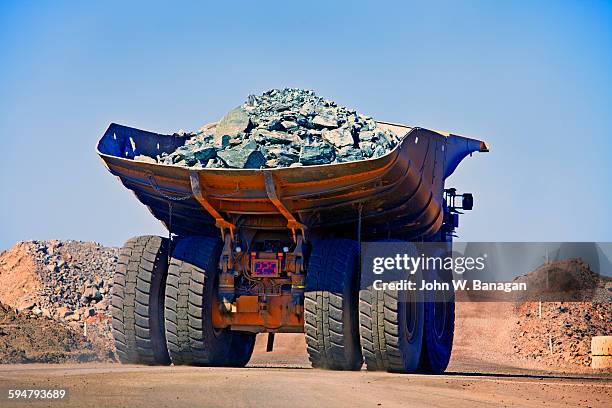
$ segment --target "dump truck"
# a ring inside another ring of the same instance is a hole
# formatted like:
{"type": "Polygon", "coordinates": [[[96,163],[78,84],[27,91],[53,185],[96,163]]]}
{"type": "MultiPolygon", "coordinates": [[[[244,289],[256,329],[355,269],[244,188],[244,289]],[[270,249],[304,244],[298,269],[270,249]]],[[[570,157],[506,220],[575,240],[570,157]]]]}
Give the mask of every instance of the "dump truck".
{"type": "Polygon", "coordinates": [[[105,165],[168,230],[168,236],[138,236],[127,241],[120,253],[112,294],[112,330],[119,359],[124,363],[244,367],[252,355],[257,333],[268,333],[268,350],[272,350],[275,333],[304,333],[311,366],[335,370],[360,370],[365,362],[367,369],[404,373],[419,371],[438,373],[445,371],[451,354],[454,326],[454,297],[436,302],[401,300],[396,292],[360,288],[360,243],[393,240],[403,242],[452,242],[461,209],[472,209],[472,194],[458,194],[455,189],[445,188],[445,181],[468,154],[489,151],[485,142],[453,134],[393,123],[377,122],[401,137],[401,142],[383,157],[343,163],[268,169],[189,168],[134,160],[138,155],[155,156],[182,146],[187,138],[181,135],[164,135],[112,123],[97,144],[97,152],[105,165]]]}

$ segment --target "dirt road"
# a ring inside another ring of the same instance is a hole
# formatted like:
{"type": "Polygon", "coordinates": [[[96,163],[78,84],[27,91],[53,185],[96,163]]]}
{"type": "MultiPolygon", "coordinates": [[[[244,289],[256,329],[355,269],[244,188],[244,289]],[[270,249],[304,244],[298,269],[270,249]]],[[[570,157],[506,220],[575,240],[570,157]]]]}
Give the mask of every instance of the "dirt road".
{"type": "Polygon", "coordinates": [[[3,393],[0,405],[4,407],[24,407],[24,402],[7,401],[7,388],[63,388],[68,390],[68,397],[64,401],[31,403],[35,406],[99,407],[104,406],[147,407],[153,406],[203,407],[316,407],[346,406],[351,407],[397,407],[401,406],[424,407],[439,407],[519,406],[524,407],[609,406],[612,402],[612,384],[608,379],[600,378],[545,376],[537,377],[518,374],[476,374],[452,373],[440,376],[414,375],[396,375],[387,373],[322,371],[305,368],[247,368],[243,369],[123,366],[115,364],[79,364],[75,365],[28,365],[0,366],[0,389],[3,393]]]}
{"type": "Polygon", "coordinates": [[[612,406],[612,374],[594,372],[587,367],[577,371],[553,371],[551,366],[512,358],[512,344],[509,340],[512,321],[509,305],[458,303],[458,313],[463,318],[457,321],[455,345],[447,374],[442,376],[406,375],[366,372],[336,372],[310,369],[303,334],[278,334],[273,353],[265,353],[265,336],[259,336],[249,367],[244,369],[128,366],[101,363],[0,365],[0,407],[25,407],[24,401],[7,401],[8,389],[63,388],[68,390],[68,398],[63,401],[33,403],[32,406],[69,407],[100,407],[104,406],[147,407],[157,406],[200,407],[329,407],[333,406],[362,407],[434,406],[447,407],[509,406],[534,407],[612,406]]]}

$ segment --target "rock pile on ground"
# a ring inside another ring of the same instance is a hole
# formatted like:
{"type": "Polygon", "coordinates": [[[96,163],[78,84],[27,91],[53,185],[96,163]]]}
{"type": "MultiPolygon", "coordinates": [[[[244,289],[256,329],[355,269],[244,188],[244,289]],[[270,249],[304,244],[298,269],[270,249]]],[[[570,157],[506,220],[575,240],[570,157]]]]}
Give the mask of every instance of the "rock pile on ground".
{"type": "Polygon", "coordinates": [[[316,165],[347,162],[379,157],[387,153],[399,143],[399,137],[391,131],[383,128],[371,118],[318,96],[313,91],[289,88],[281,90],[276,89],[266,92],[260,96],[250,95],[245,103],[226,114],[218,124],[205,126],[195,133],[181,134],[187,138],[185,145],[168,154],[164,153],[154,158],[138,155],[134,160],[197,168],[246,168],[250,169],[316,165]]]}
{"type": "Polygon", "coordinates": [[[81,336],[87,334],[88,344],[97,350],[105,350],[101,355],[108,357],[108,353],[112,354],[114,348],[110,331],[110,304],[113,276],[118,254],[117,248],[108,248],[94,242],[66,241],[27,241],[18,243],[12,249],[0,253],[0,302],[13,308],[21,316],[37,319],[59,322],[66,325],[81,336]]]}
{"type": "Polygon", "coordinates": [[[18,244],[12,249],[0,255],[0,279],[4,284],[13,286],[14,283],[7,280],[22,280],[29,273],[33,273],[39,284],[36,290],[25,293],[18,299],[0,299],[12,305],[20,311],[31,310],[35,315],[55,316],[69,320],[78,320],[82,317],[92,316],[98,313],[106,313],[109,307],[110,291],[112,287],[112,279],[118,255],[117,249],[104,247],[94,242],[66,241],[26,241],[18,244]],[[26,270],[20,275],[8,279],[7,265],[11,263],[11,258],[28,256],[33,263],[30,271],[26,270]]]}

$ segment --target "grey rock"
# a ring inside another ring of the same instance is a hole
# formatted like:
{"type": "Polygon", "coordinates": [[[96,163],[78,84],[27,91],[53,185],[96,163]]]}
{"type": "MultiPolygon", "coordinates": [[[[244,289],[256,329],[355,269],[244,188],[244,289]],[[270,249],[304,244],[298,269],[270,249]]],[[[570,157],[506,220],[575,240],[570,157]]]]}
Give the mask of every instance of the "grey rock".
{"type": "Polygon", "coordinates": [[[232,137],[244,132],[248,129],[250,120],[248,112],[241,106],[230,111],[224,116],[216,127],[215,134],[216,139],[220,140],[222,136],[226,135],[232,137]]]}
{"type": "Polygon", "coordinates": [[[324,140],[338,148],[342,148],[346,146],[350,146],[354,145],[354,139],[352,135],[350,130],[345,128],[340,128],[342,129],[324,130],[322,133],[322,137],[324,140]]]}
{"type": "Polygon", "coordinates": [[[319,128],[334,128],[338,127],[338,121],[336,117],[332,115],[318,115],[313,118],[312,123],[319,128]]]}
{"type": "Polygon", "coordinates": [[[262,144],[290,144],[300,140],[296,136],[286,133],[282,132],[270,131],[263,129],[256,129],[253,134],[253,138],[257,143],[262,144]]]}
{"type": "Polygon", "coordinates": [[[341,163],[344,162],[363,160],[364,158],[362,151],[358,148],[351,146],[346,146],[339,150],[337,154],[337,161],[341,163]]]}
{"type": "Polygon", "coordinates": [[[370,158],[372,157],[374,153],[374,149],[375,145],[373,143],[369,142],[361,142],[360,141],[359,146],[364,156],[364,158],[370,158]]]}
{"type": "Polygon", "coordinates": [[[315,112],[315,110],[313,104],[309,102],[306,102],[300,107],[299,112],[302,115],[307,117],[310,116],[314,116],[315,112]]]}
{"type": "Polygon", "coordinates": [[[251,169],[261,168],[265,164],[266,160],[264,156],[255,142],[249,142],[247,144],[233,148],[224,150],[217,152],[217,156],[230,168],[251,169]]]}
{"type": "Polygon", "coordinates": [[[102,299],[102,296],[99,290],[94,286],[89,286],[87,287],[86,287],[82,294],[81,299],[83,301],[87,303],[91,302],[92,301],[98,301],[102,299]]]}
{"type": "Polygon", "coordinates": [[[386,154],[386,151],[384,147],[380,145],[376,145],[376,146],[374,149],[373,157],[377,158],[382,156],[386,154]]]}
{"type": "Polygon", "coordinates": [[[376,133],[376,137],[377,143],[385,148],[392,148],[393,146],[393,142],[387,136],[386,132],[382,130],[378,130],[376,133]]]}
{"type": "Polygon", "coordinates": [[[312,165],[329,164],[334,160],[335,156],[334,150],[332,146],[324,142],[318,145],[304,145],[300,151],[299,162],[305,165],[312,165]]]}
{"type": "Polygon", "coordinates": [[[299,126],[306,128],[314,128],[314,126],[308,117],[304,117],[303,116],[296,118],[296,122],[298,125],[299,126]]]}
{"type": "Polygon", "coordinates": [[[370,131],[362,131],[359,133],[359,137],[360,141],[369,141],[373,139],[374,137],[374,132],[370,131]]]}
{"type": "Polygon", "coordinates": [[[278,119],[273,119],[273,120],[269,122],[267,126],[267,130],[272,131],[281,131],[285,130],[284,126],[282,125],[282,121],[278,119]]]}
{"type": "Polygon", "coordinates": [[[290,131],[296,130],[299,128],[298,123],[292,120],[285,120],[287,121],[282,121],[281,124],[285,130],[290,131]]]}
{"type": "Polygon", "coordinates": [[[207,147],[203,149],[195,152],[194,151],[194,156],[196,160],[197,160],[201,163],[206,163],[211,159],[215,158],[216,156],[216,149],[213,147],[207,147]]]}
{"type": "Polygon", "coordinates": [[[229,135],[223,135],[221,138],[220,145],[222,149],[230,146],[230,142],[231,138],[229,135]]]}
{"type": "Polygon", "coordinates": [[[280,167],[280,160],[276,158],[272,158],[274,159],[270,159],[266,160],[265,165],[267,167],[271,168],[280,167]]]}
{"type": "Polygon", "coordinates": [[[294,153],[290,151],[284,150],[286,151],[281,151],[278,157],[279,160],[278,163],[283,166],[289,166],[300,160],[300,158],[299,153],[294,153]]]}

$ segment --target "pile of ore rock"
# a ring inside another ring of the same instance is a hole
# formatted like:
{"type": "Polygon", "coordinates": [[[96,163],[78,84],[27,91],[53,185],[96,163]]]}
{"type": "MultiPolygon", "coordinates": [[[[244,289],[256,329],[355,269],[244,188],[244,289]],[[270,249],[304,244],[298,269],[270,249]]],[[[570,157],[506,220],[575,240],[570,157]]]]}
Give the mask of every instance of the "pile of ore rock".
{"type": "Polygon", "coordinates": [[[304,166],[346,162],[380,157],[392,150],[399,142],[398,136],[391,131],[380,126],[371,118],[318,96],[311,90],[288,88],[283,90],[273,89],[259,96],[250,95],[245,103],[229,112],[216,124],[207,125],[194,133],[179,132],[179,136],[186,137],[185,144],[171,153],[163,153],[157,157],[137,156],[135,160],[195,168],[227,168],[250,169],[304,166]]]}
{"type": "Polygon", "coordinates": [[[108,314],[115,265],[118,258],[118,249],[106,247],[94,242],[68,241],[51,240],[53,241],[26,241],[27,250],[32,256],[36,266],[36,270],[42,285],[41,291],[24,303],[18,306],[22,310],[31,310],[32,314],[57,317],[68,320],[80,320],[98,314],[108,314]]]}
{"type": "Polygon", "coordinates": [[[0,253],[0,302],[15,310],[20,320],[29,324],[33,333],[40,329],[58,328],[54,330],[49,329],[47,335],[57,339],[66,338],[65,330],[71,330],[78,342],[66,343],[64,349],[59,350],[51,342],[28,345],[26,333],[15,333],[14,339],[7,343],[3,353],[0,340],[0,360],[8,356],[5,352],[19,343],[25,352],[14,361],[54,361],[51,355],[57,355],[60,361],[76,360],[114,360],[114,345],[111,333],[111,317],[110,306],[114,272],[118,257],[118,249],[101,245],[95,242],[64,240],[36,241],[21,241],[10,249],[0,253]]]}

